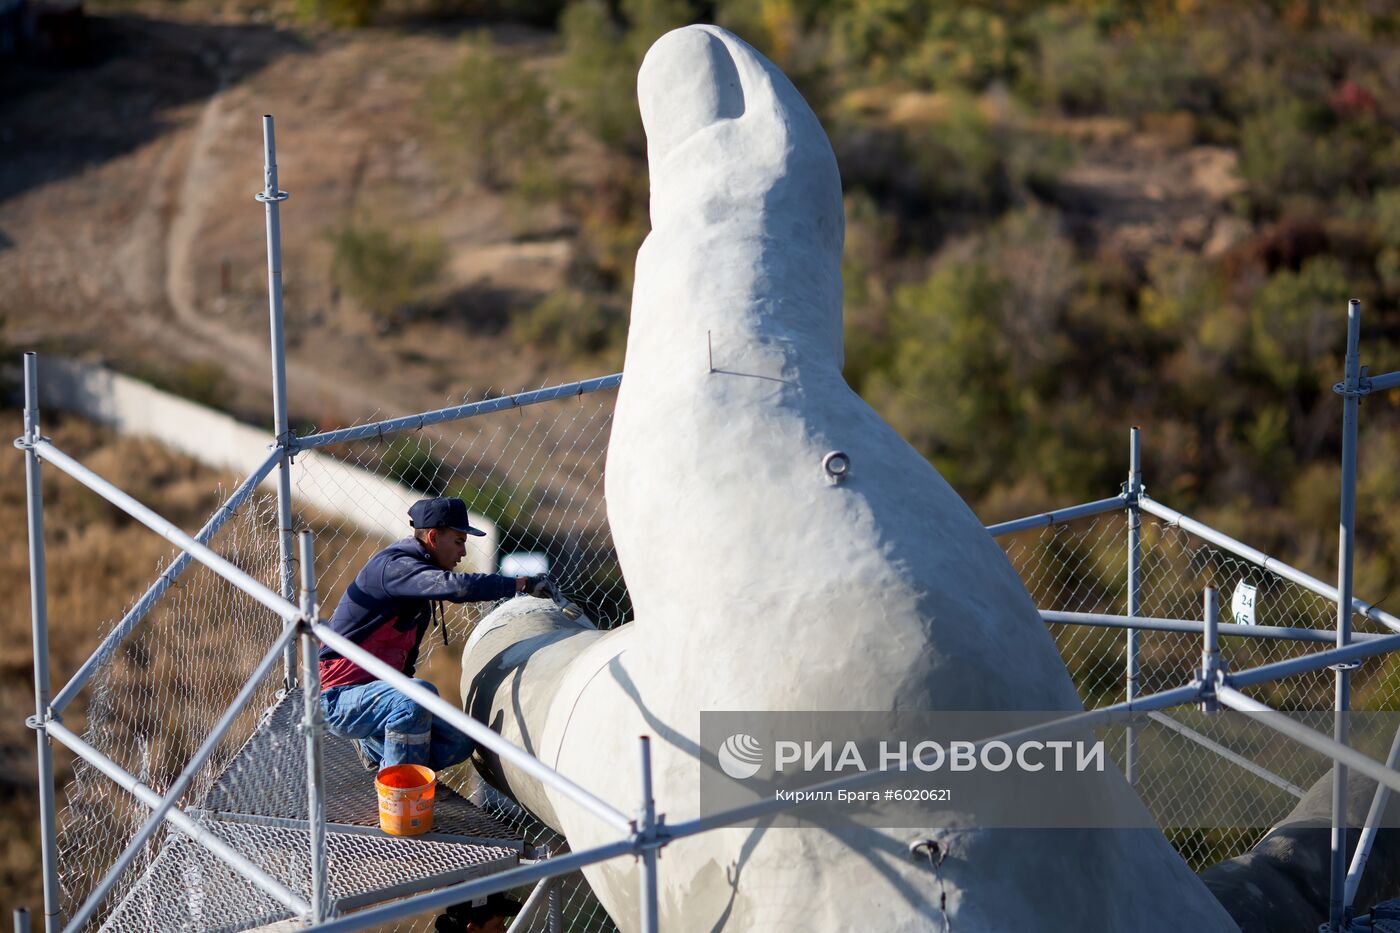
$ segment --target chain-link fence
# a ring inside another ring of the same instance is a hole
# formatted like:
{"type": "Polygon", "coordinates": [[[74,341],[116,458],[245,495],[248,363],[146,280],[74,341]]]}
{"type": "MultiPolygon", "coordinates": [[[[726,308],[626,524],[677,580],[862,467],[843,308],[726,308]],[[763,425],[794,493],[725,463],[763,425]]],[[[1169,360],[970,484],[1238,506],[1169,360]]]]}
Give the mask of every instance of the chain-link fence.
{"type": "MultiPolygon", "coordinates": [[[[603,628],[626,622],[632,614],[607,528],[602,481],[615,392],[609,389],[299,452],[291,472],[296,525],[314,529],[321,615],[328,613],[369,556],[388,542],[384,513],[398,515],[407,534],[406,502],[422,494],[457,495],[494,527],[493,549],[469,558],[474,570],[495,570],[505,556],[547,564],[566,595],[603,628]],[[334,514],[307,505],[340,502],[334,514]]],[[[164,793],[222,714],[282,628],[281,620],[218,576],[198,565],[185,573],[92,681],[86,740],[158,793],[164,793]]],[[[1327,761],[1260,729],[1231,731],[1224,720],[1173,711],[1144,719],[1133,733],[1136,786],[1180,852],[1195,869],[1246,850],[1330,767],[1327,761]],[[1181,800],[1208,801],[1231,818],[1203,827],[1173,816],[1181,800]]],[[[305,794],[304,752],[295,724],[299,692],[284,697],[281,667],[272,670],[184,797],[183,805],[295,892],[308,890],[305,794]],[[262,822],[237,817],[240,798],[286,802],[262,822]]],[[[161,829],[110,894],[97,918],[111,929],[241,927],[290,914],[252,885],[178,836],[161,829]],[[234,920],[220,910],[231,899],[251,914],[234,920]]],[[[1258,623],[1330,631],[1335,625],[1335,604],[1262,568],[1195,539],[1177,526],[1142,517],[1139,615],[1200,619],[1203,588],[1213,586],[1228,596],[1241,581],[1255,587],[1258,623]]],[[[1108,513],[1000,539],[1039,609],[1121,614],[1127,611],[1127,515],[1108,513]]],[[[81,762],[66,793],[59,838],[64,910],[72,914],[148,816],[148,809],[81,762]]],[[[340,840],[331,847],[332,887],[344,906],[369,903],[375,890],[416,878],[421,887],[494,866],[492,849],[426,859],[419,869],[376,874],[365,867],[388,858],[369,843],[340,840]]],[[[1125,698],[1126,631],[1085,625],[1053,624],[1051,630],[1087,708],[1125,698]]],[[[256,493],[214,539],[210,546],[274,590],[280,577],[275,496],[256,493]]],[[[538,856],[566,851],[564,840],[478,779],[469,764],[444,773],[444,786],[477,805],[490,831],[538,856]]],[[[1200,636],[1143,630],[1137,635],[1140,695],[1187,684],[1200,666],[1200,636]]],[[[418,671],[457,702],[460,647],[490,604],[449,606],[445,637],[428,634],[418,671]]],[[[1299,712],[1331,709],[1333,677],[1323,670],[1254,689],[1253,694],[1277,708],[1299,712]]],[[[1225,663],[1236,670],[1324,649],[1327,644],[1224,636],[1221,640],[1225,663]]],[[[1363,665],[1354,678],[1355,707],[1380,710],[1400,704],[1400,667],[1389,656],[1363,665]]],[[[613,925],[578,873],[558,882],[566,930],[612,930],[613,925]]],[[[548,930],[548,912],[541,909],[523,929],[548,930]]],[[[431,916],[397,926],[404,931],[431,929],[431,916]]],[[[1121,740],[1109,749],[1121,766],[1130,750],[1121,740]]],[[[1373,622],[1357,619],[1357,632],[1380,631],[1373,622]]]]}
{"type": "MultiPolygon", "coordinates": [[[[292,467],[295,525],[314,531],[321,612],[325,617],[368,557],[389,542],[382,513],[395,513],[402,534],[409,534],[406,504],[421,494],[457,495],[493,527],[493,550],[467,561],[472,570],[495,570],[502,556],[514,554],[545,561],[566,595],[603,627],[622,623],[631,615],[607,529],[601,481],[614,393],[604,390],[416,431],[396,433],[299,454],[292,467]],[[330,499],[351,505],[334,514],[303,505],[330,499]]],[[[234,699],[282,628],[281,620],[213,572],[195,563],[183,573],[90,681],[84,740],[158,794],[164,794],[234,699]]],[[[299,692],[286,699],[281,665],[269,672],[185,794],[180,805],[295,893],[309,891],[306,793],[299,692]]],[[[284,907],[186,837],[163,827],[154,834],[102,903],[94,922],[108,929],[245,928],[291,915],[284,907]]],[[[59,818],[62,910],[71,917],[148,818],[149,809],[79,758],[59,818]]],[[[276,495],[253,494],[209,542],[212,548],[274,591],[280,580],[276,495]]],[[[329,851],[332,893],[342,906],[373,902],[372,891],[392,888],[415,876],[403,853],[374,852],[370,838],[335,836],[329,851]]],[[[469,765],[443,774],[444,794],[458,789],[512,845],[544,856],[568,850],[562,838],[477,780],[469,765]]],[[[435,631],[425,639],[418,672],[456,699],[460,645],[492,603],[447,607],[447,650],[435,631]]],[[[578,873],[556,882],[563,915],[577,931],[613,928],[578,873]]],[[[461,880],[492,851],[459,847],[417,866],[420,890],[433,878],[461,880]]],[[[372,788],[357,787],[352,795],[364,813],[328,813],[328,822],[369,823],[377,816],[372,788]]],[[[547,929],[548,911],[539,911],[527,929],[547,929]]],[[[431,930],[432,916],[397,928],[431,930]]],[[[475,838],[494,830],[471,826],[460,829],[475,838]]],[[[439,796],[437,828],[443,828],[444,800],[439,796]]],[[[328,784],[338,780],[328,753],[328,784]]]]}
{"type": "MultiPolygon", "coordinates": [[[[494,526],[495,555],[469,554],[466,562],[481,570],[497,570],[509,556],[531,555],[548,567],[564,595],[601,628],[611,628],[631,619],[631,608],[614,552],[605,512],[603,476],[616,390],[606,389],[434,426],[320,448],[338,464],[355,468],[348,472],[299,457],[294,472],[293,502],[326,496],[329,486],[354,486],[356,508],[339,517],[331,534],[318,536],[317,562],[329,561],[336,569],[317,570],[326,613],[365,560],[384,543],[363,533],[388,500],[393,508],[416,495],[455,495],[494,526]],[[385,476],[410,492],[407,497],[365,479],[385,476]]],[[[443,773],[441,780],[506,825],[535,851],[556,855],[568,851],[566,840],[479,779],[466,763],[443,773]]],[[[448,697],[457,699],[460,651],[475,624],[495,607],[493,603],[447,605],[445,641],[430,633],[422,646],[418,670],[448,697]]],[[[569,931],[614,931],[615,927],[578,872],[557,881],[560,910],[569,931]]],[[[548,930],[548,911],[539,910],[520,928],[531,933],[548,930]]],[[[480,398],[497,397],[488,389],[480,398]]]]}
{"type": "MultiPolygon", "coordinates": [[[[1303,792],[1330,771],[1330,761],[1278,736],[1263,725],[1175,710],[1148,716],[1134,730],[1135,786],[1185,859],[1196,870],[1247,850],[1292,809],[1303,792]],[[1214,826],[1172,825],[1185,800],[1195,812],[1209,812],[1214,826]]],[[[1222,621],[1231,622],[1230,597],[1241,583],[1254,588],[1254,624],[1334,632],[1336,624],[1336,603],[1253,563],[1200,540],[1178,526],[1143,515],[1141,526],[1138,616],[1173,619],[1202,619],[1204,589],[1213,586],[1222,596],[1222,621]]],[[[1123,511],[1006,536],[1001,541],[1040,610],[1125,615],[1128,610],[1128,521],[1123,511]]],[[[1124,629],[1077,624],[1050,624],[1051,631],[1087,708],[1103,706],[1126,699],[1128,635],[1124,629]]],[[[1200,668],[1202,643],[1200,634],[1138,630],[1138,696],[1189,684],[1200,668]]],[[[1333,672],[1324,669],[1261,685],[1249,692],[1274,708],[1299,713],[1331,711],[1334,700],[1333,672]]],[[[1222,635],[1221,657],[1229,671],[1254,667],[1330,648],[1330,643],[1222,635]]],[[[1353,709],[1394,709],[1400,702],[1400,670],[1390,655],[1363,664],[1353,675],[1353,709]]],[[[1126,768],[1128,753],[1125,735],[1109,748],[1119,765],[1126,768]]],[[[1356,633],[1388,631],[1358,614],[1352,619],[1356,633]]]]}
{"type": "MultiPolygon", "coordinates": [[[[175,582],[111,660],[90,680],[85,740],[155,792],[163,794],[213,728],[282,629],[281,620],[208,569],[195,564],[175,582]]],[[[87,763],[79,759],[66,790],[58,837],[64,914],[71,916],[146,820],[149,810],[87,763]]],[[[218,533],[210,545],[264,583],[275,587],[278,574],[275,499],[255,494],[218,533]]],[[[202,798],[232,758],[282,684],[280,670],[264,679],[245,712],[191,786],[186,801],[202,798]]],[[[161,828],[107,900],[109,907],[122,902],[138,878],[154,863],[171,836],[161,828]]]]}

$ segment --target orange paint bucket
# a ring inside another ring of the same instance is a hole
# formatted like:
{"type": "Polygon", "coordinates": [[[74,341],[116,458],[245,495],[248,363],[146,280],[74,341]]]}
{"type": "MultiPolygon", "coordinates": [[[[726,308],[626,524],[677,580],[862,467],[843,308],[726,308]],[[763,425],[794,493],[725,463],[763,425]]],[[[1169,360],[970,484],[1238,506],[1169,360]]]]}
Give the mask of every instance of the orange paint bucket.
{"type": "Polygon", "coordinates": [[[386,833],[403,836],[421,834],[432,828],[436,777],[434,771],[424,766],[407,764],[389,766],[378,772],[375,782],[378,799],[380,828],[386,833]]]}

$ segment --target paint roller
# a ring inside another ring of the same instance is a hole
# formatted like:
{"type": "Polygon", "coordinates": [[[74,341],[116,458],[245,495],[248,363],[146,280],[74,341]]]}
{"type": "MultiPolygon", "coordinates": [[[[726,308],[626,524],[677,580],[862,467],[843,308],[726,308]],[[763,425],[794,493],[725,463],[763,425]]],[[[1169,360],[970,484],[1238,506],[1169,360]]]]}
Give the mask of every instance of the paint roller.
{"type": "Polygon", "coordinates": [[[547,584],[551,598],[564,616],[571,621],[577,620],[583,615],[582,610],[575,604],[564,596],[556,581],[551,577],[546,577],[547,584]]]}

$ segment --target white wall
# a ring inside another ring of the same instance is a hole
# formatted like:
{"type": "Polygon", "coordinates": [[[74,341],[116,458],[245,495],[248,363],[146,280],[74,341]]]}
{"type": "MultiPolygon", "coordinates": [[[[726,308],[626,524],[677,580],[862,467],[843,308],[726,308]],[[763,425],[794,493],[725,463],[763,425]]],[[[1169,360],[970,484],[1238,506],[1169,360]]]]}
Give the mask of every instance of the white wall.
{"type": "MultiPolygon", "coordinates": [[[[100,366],[45,356],[39,366],[40,408],[77,413],[126,435],[148,437],[209,466],[246,476],[264,461],[271,450],[272,436],[227,415],[100,366]]],[[[292,469],[294,507],[314,509],[337,515],[361,531],[391,542],[410,533],[406,509],[422,494],[387,478],[313,450],[297,454],[292,469]]],[[[491,521],[473,512],[471,522],[488,533],[484,538],[471,538],[463,570],[494,572],[500,533],[491,521]]],[[[263,482],[264,488],[275,489],[276,473],[263,482]]],[[[159,502],[147,503],[160,512],[159,502]]]]}

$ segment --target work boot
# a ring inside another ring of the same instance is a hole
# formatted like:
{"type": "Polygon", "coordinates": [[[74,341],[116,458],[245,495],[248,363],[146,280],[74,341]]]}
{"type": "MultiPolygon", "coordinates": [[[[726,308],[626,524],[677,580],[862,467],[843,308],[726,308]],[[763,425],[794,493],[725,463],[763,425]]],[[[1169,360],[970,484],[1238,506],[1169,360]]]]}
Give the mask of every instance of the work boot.
{"type": "Polygon", "coordinates": [[[448,908],[447,912],[440,915],[435,919],[434,933],[465,933],[468,925],[464,915],[454,912],[454,908],[448,908]]]}
{"type": "Polygon", "coordinates": [[[358,758],[365,770],[377,773],[380,769],[379,764],[373,760],[360,741],[351,739],[351,743],[355,750],[358,758]]]}
{"type": "Polygon", "coordinates": [[[469,903],[453,905],[435,919],[435,933],[505,933],[510,919],[518,910],[518,904],[500,895],[491,895],[485,904],[474,906],[469,903]]]}

